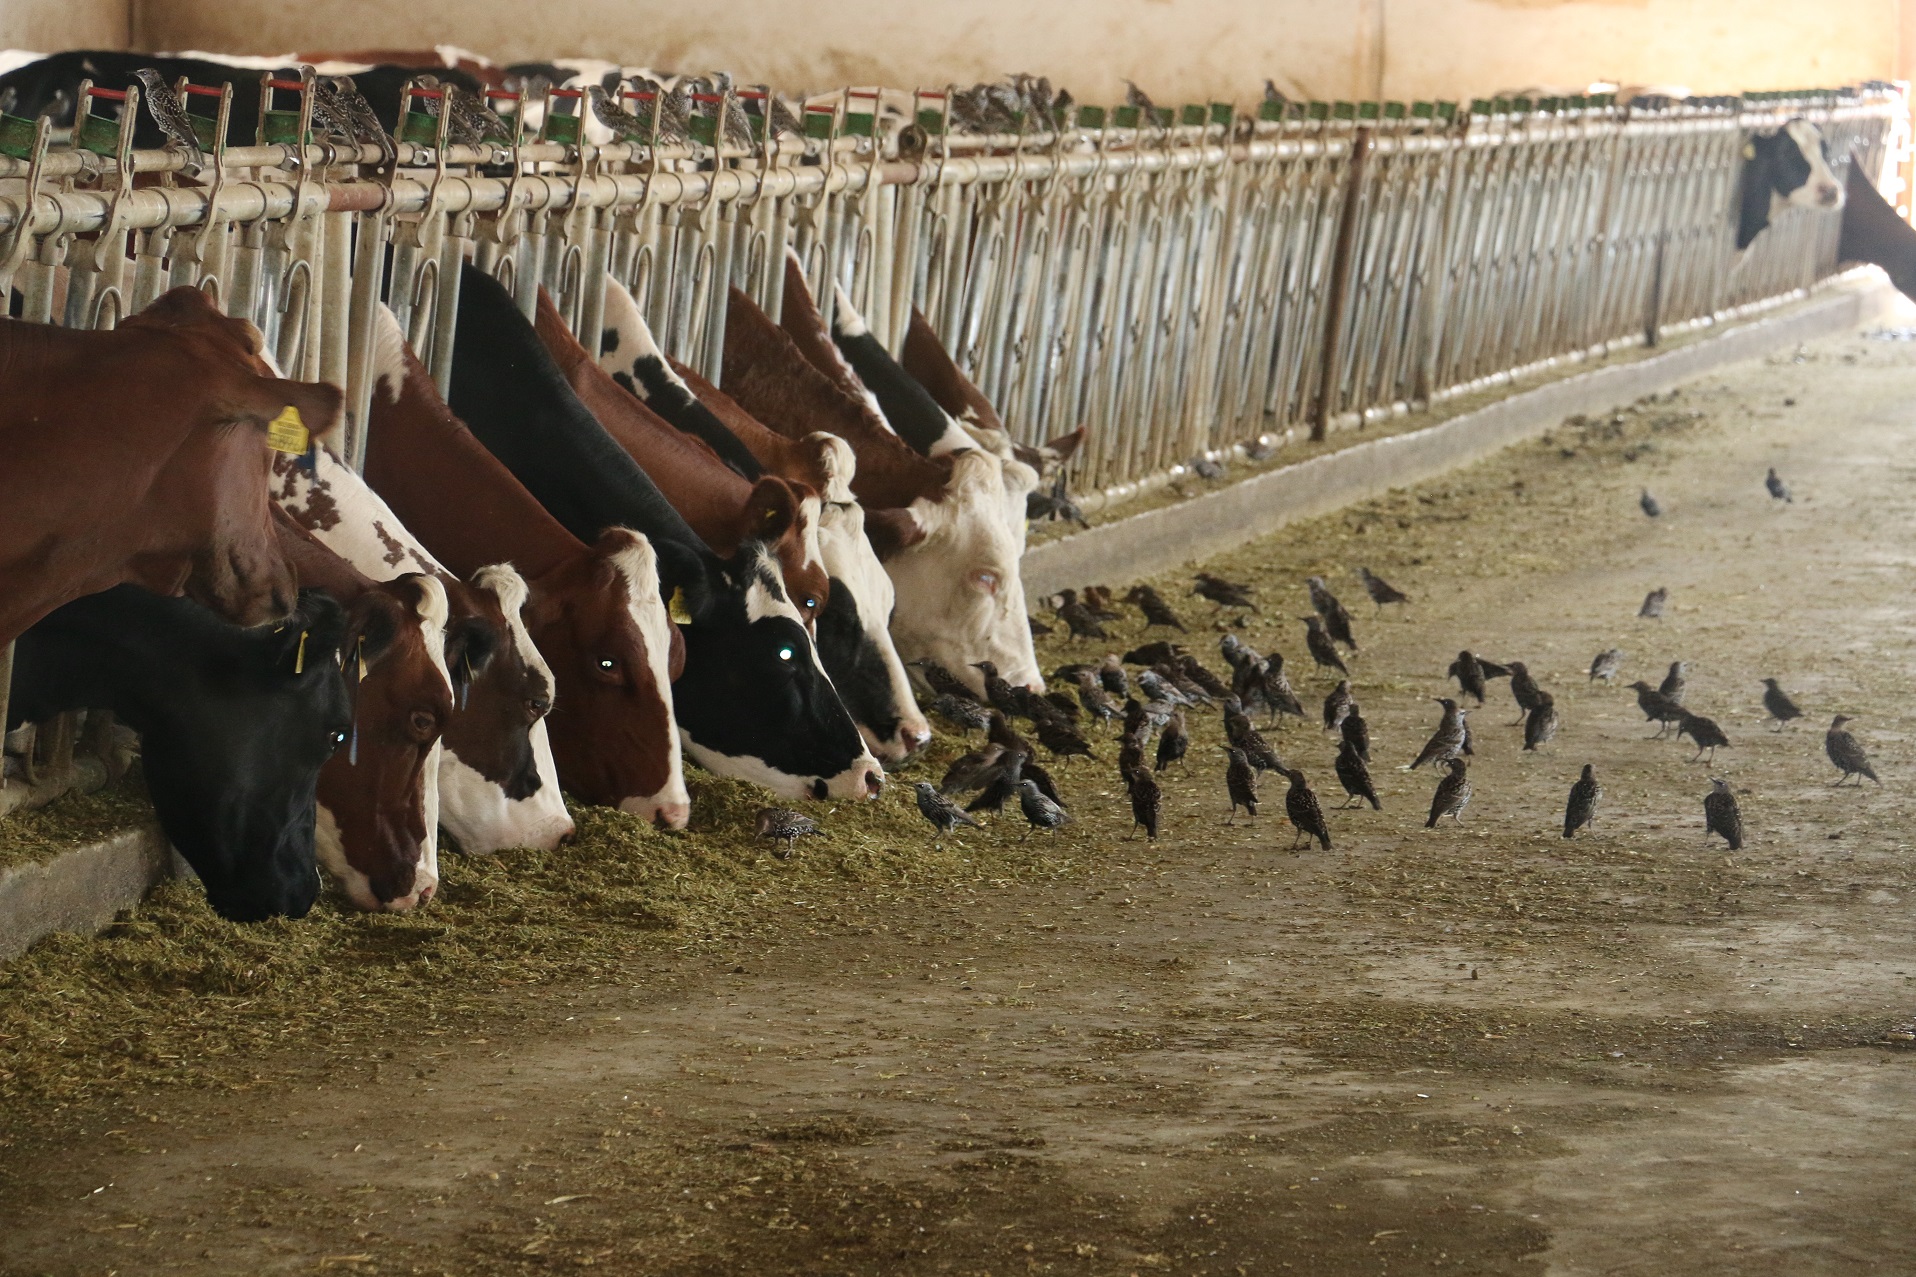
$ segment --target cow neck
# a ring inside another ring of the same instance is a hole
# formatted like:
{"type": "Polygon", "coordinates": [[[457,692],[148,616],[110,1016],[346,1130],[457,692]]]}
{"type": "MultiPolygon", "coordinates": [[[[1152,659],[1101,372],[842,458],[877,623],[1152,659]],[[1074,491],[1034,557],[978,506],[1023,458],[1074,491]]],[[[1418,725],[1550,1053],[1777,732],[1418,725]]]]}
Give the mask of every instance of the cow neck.
{"type": "Polygon", "coordinates": [[[864,387],[872,393],[889,426],[914,450],[924,457],[973,445],[937,400],[884,349],[840,291],[831,338],[864,387]]]}
{"type": "Polygon", "coordinates": [[[294,569],[300,588],[319,588],[344,606],[349,606],[365,594],[379,588],[378,584],[343,557],[328,547],[299,523],[276,500],[270,507],[281,549],[294,569]]]}
{"type": "Polygon", "coordinates": [[[779,324],[806,362],[846,394],[875,407],[875,401],[867,400],[868,390],[838,350],[816,304],[795,254],[788,252],[784,264],[785,276],[779,324]]]}
{"type": "Polygon", "coordinates": [[[989,401],[961,371],[920,310],[914,307],[900,359],[902,367],[948,415],[961,421],[968,420],[984,428],[1004,432],[1003,422],[989,401]]]}
{"type": "Polygon", "coordinates": [[[672,370],[717,422],[743,445],[760,465],[761,473],[770,472],[809,483],[823,491],[823,476],[814,474],[809,453],[799,442],[771,430],[728,395],[691,368],[673,360],[668,362],[672,370]]]}

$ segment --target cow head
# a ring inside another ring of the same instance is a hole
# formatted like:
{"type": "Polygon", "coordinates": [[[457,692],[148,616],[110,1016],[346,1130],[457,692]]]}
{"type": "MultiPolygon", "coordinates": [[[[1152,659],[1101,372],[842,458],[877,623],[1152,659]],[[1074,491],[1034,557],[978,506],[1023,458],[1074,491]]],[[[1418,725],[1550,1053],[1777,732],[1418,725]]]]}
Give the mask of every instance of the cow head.
{"type": "MultiPolygon", "coordinates": [[[[438,743],[455,707],[445,656],[448,607],[445,587],[433,576],[414,573],[368,591],[350,610],[377,656],[366,656],[367,674],[358,680],[351,740],[320,772],[318,858],[356,908],[400,912],[426,902],[437,891],[438,743]]],[[[357,640],[345,652],[349,665],[360,660],[357,640]]]]}
{"type": "Polygon", "coordinates": [[[1014,467],[1028,474],[1030,469],[975,449],[951,454],[951,472],[943,501],[918,500],[908,510],[912,527],[903,538],[890,528],[883,544],[875,540],[896,591],[897,607],[891,627],[898,651],[906,660],[932,659],[982,687],[982,678],[970,669],[976,661],[992,661],[1009,683],[1043,689],[1026,614],[1019,564],[1023,539],[1022,495],[1015,524],[1009,520],[1008,474],[1014,467]]]}
{"type": "Polygon", "coordinates": [[[683,828],[690,812],[670,687],[685,662],[684,647],[660,595],[656,553],[649,539],[627,529],[607,529],[587,553],[533,580],[525,616],[530,633],[552,668],[558,694],[548,720],[554,757],[567,787],[577,798],[639,815],[664,828],[683,828]]]}
{"type": "Polygon", "coordinates": [[[1836,210],[1843,207],[1845,192],[1832,167],[1822,130],[1808,120],[1794,119],[1775,132],[1755,134],[1746,142],[1741,177],[1736,247],[1745,249],[1770,222],[1789,208],[1836,210]]]}
{"type": "Polygon", "coordinates": [[[782,580],[796,614],[808,631],[815,633],[818,619],[830,599],[830,581],[822,559],[819,537],[821,503],[816,492],[774,476],[767,476],[756,481],[741,513],[739,542],[758,541],[771,547],[778,561],[782,580]]]}

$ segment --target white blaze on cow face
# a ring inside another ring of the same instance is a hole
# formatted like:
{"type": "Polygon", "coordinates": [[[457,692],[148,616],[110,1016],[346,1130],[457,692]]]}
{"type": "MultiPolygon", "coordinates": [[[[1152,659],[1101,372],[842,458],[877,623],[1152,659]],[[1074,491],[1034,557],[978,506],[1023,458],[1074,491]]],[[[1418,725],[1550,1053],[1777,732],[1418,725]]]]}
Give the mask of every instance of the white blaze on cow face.
{"type": "MultiPolygon", "coordinates": [[[[644,641],[647,663],[655,687],[669,714],[673,696],[669,665],[673,626],[660,592],[656,553],[648,539],[634,531],[632,544],[614,555],[611,562],[623,581],[629,611],[644,641]]],[[[619,802],[619,809],[665,828],[683,829],[690,818],[690,801],[683,774],[682,731],[668,733],[669,758],[666,784],[657,794],[626,797],[619,802]]]]}
{"type": "Polygon", "coordinates": [[[955,454],[944,501],[920,500],[909,508],[926,537],[884,563],[898,595],[892,628],[897,650],[907,660],[932,659],[982,690],[982,676],[970,667],[974,662],[991,660],[1009,682],[1043,690],[1030,631],[1019,568],[1020,542],[1006,525],[1005,469],[999,459],[975,448],[955,454]]]}
{"type": "Polygon", "coordinates": [[[1821,130],[1810,121],[1797,119],[1790,122],[1783,128],[1809,166],[1809,176],[1803,183],[1790,191],[1787,198],[1772,196],[1772,212],[1778,212],[1782,206],[1805,208],[1838,209],[1844,205],[1844,189],[1828,162],[1821,130]]]}
{"type": "Polygon", "coordinates": [[[881,740],[865,723],[858,723],[861,734],[879,762],[889,765],[901,763],[931,740],[931,727],[918,707],[907,672],[894,642],[890,628],[896,605],[895,587],[865,535],[863,507],[848,499],[825,504],[820,536],[825,565],[836,586],[850,593],[856,605],[861,628],[883,664],[889,693],[900,717],[893,737],[881,740]]]}

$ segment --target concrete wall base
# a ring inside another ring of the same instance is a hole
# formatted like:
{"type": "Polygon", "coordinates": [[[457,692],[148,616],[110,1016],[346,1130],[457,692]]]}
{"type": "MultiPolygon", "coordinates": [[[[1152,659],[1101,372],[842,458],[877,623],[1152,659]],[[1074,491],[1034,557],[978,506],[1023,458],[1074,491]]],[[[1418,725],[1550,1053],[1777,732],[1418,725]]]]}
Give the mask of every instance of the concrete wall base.
{"type": "Polygon", "coordinates": [[[119,911],[136,905],[156,883],[168,875],[171,848],[157,826],[128,831],[105,841],[65,853],[48,862],[24,864],[0,870],[0,962],[15,957],[40,938],[57,931],[96,932],[111,922],[119,911]]]}

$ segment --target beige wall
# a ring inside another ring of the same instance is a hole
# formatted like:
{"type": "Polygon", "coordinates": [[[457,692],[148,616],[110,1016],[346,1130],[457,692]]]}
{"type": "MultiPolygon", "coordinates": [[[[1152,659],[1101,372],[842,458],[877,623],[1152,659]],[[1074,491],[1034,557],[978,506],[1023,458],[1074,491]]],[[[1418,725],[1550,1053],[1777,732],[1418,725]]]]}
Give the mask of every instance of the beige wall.
{"type": "Polygon", "coordinates": [[[565,0],[558,6],[520,0],[0,0],[0,44],[42,48],[123,42],[129,25],[138,48],[204,48],[253,53],[457,43],[506,61],[572,53],[676,69],[728,68],[743,78],[799,89],[878,81],[903,86],[992,78],[1014,70],[1043,71],[1085,100],[1112,100],[1129,74],[1164,102],[1226,96],[1248,101],[1268,74],[1291,92],[1330,97],[1459,97],[1534,84],[1577,84],[1601,77],[1636,83],[1685,83],[1700,91],[1829,84],[1900,73],[1899,34],[1916,2],[1901,0],[889,0],[743,0],[703,5],[642,0],[565,0]]]}

